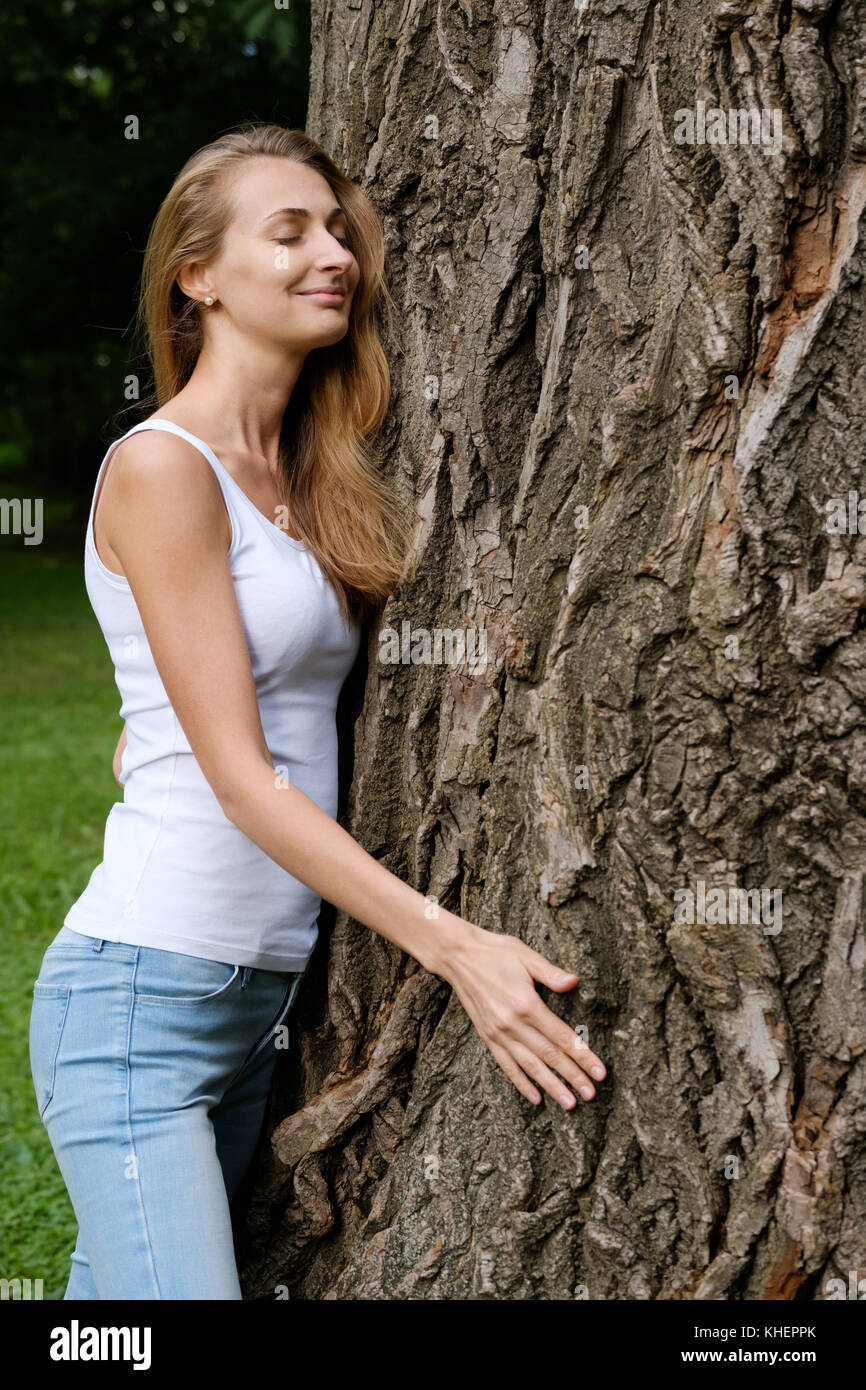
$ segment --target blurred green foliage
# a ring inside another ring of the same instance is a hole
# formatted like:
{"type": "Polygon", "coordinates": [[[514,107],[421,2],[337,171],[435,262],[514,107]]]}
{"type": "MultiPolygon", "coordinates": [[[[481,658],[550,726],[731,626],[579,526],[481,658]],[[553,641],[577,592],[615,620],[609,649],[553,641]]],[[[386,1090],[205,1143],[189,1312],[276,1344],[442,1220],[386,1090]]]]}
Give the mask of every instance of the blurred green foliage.
{"type": "Polygon", "coordinates": [[[81,541],[98,463],[113,432],[111,420],[125,405],[124,378],[137,372],[142,396],[151,388],[142,362],[133,358],[131,338],[143,249],[151,222],[177,171],[197,148],[244,121],[269,121],[302,129],[305,123],[309,53],[309,0],[291,0],[287,9],[272,0],[29,0],[14,0],[0,10],[0,97],[5,107],[0,142],[0,495],[14,490],[55,500],[74,499],[71,533],[81,541]],[[130,116],[137,118],[139,138],[129,139],[130,116]]]}

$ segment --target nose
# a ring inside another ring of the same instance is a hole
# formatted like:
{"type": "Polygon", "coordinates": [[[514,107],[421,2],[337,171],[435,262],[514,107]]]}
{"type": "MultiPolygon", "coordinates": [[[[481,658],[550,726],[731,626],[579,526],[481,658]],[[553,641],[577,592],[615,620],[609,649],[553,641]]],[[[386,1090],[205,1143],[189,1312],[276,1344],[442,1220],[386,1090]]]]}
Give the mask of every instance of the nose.
{"type": "Polygon", "coordinates": [[[347,269],[353,264],[354,258],[350,250],[345,246],[333,235],[327,231],[323,231],[321,239],[321,246],[317,249],[315,259],[318,266],[323,269],[328,268],[334,268],[347,269]]]}

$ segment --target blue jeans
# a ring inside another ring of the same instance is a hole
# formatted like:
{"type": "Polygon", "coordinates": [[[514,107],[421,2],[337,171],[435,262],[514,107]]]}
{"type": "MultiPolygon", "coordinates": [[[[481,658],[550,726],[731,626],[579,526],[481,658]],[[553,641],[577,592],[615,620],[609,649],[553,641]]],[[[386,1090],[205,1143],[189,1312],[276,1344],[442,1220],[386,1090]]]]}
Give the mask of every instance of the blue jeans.
{"type": "Polygon", "coordinates": [[[213,961],[156,948],[109,942],[62,927],[45,953],[33,993],[30,1027],[30,1060],[38,1108],[71,1200],[79,1228],[65,1300],[241,1299],[228,1206],[256,1150],[277,1052],[287,1044],[285,1023],[305,972],[276,972],[213,961]]]}

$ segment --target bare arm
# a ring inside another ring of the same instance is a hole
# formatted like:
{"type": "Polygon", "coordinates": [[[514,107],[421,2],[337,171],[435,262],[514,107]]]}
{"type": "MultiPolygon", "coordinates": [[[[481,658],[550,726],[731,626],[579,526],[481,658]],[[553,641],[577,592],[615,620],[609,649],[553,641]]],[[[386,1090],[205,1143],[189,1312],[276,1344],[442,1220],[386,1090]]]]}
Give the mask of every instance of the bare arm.
{"type": "Polygon", "coordinates": [[[113,772],[118,783],[122,786],[121,773],[122,768],[121,766],[122,754],[127,742],[126,733],[126,726],[125,722],[113,757],[113,772]]]}
{"type": "Polygon", "coordinates": [[[523,1095],[535,1099],[529,1075],[554,1098],[570,1107],[575,1100],[551,1068],[577,1087],[594,1091],[584,1068],[602,1068],[599,1058],[540,1000],[534,980],[560,992],[574,988],[578,976],[561,970],[515,937],[487,931],[443,909],[430,917],[427,899],[376,861],[338,824],[296,786],[281,786],[264,739],[250,660],[226,554],[228,525],[220,489],[207,461],[185,441],[160,431],[144,431],[118,446],[102,491],[103,528],[131,586],[160,676],[195,757],[227,817],[279,865],[325,899],[411,954],[427,969],[449,980],[492,1055],[523,1095]]]}

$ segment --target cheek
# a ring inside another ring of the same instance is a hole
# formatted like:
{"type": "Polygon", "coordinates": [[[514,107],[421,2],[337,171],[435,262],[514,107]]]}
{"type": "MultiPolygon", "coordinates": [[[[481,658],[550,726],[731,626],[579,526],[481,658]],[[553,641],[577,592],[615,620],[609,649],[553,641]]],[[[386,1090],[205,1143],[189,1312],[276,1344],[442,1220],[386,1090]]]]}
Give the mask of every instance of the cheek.
{"type": "Polygon", "coordinates": [[[279,302],[289,285],[291,278],[291,270],[287,261],[280,253],[283,249],[279,247],[268,247],[245,266],[242,277],[238,282],[254,313],[267,312],[269,306],[279,302]]]}
{"type": "Polygon", "coordinates": [[[287,280],[290,274],[291,260],[290,249],[271,243],[266,243],[247,256],[234,267],[239,281],[251,288],[272,289],[275,283],[287,280]]]}
{"type": "Polygon", "coordinates": [[[270,290],[286,283],[291,275],[291,256],[286,254],[286,248],[274,245],[269,248],[262,254],[257,267],[257,278],[262,287],[270,290]]]}

